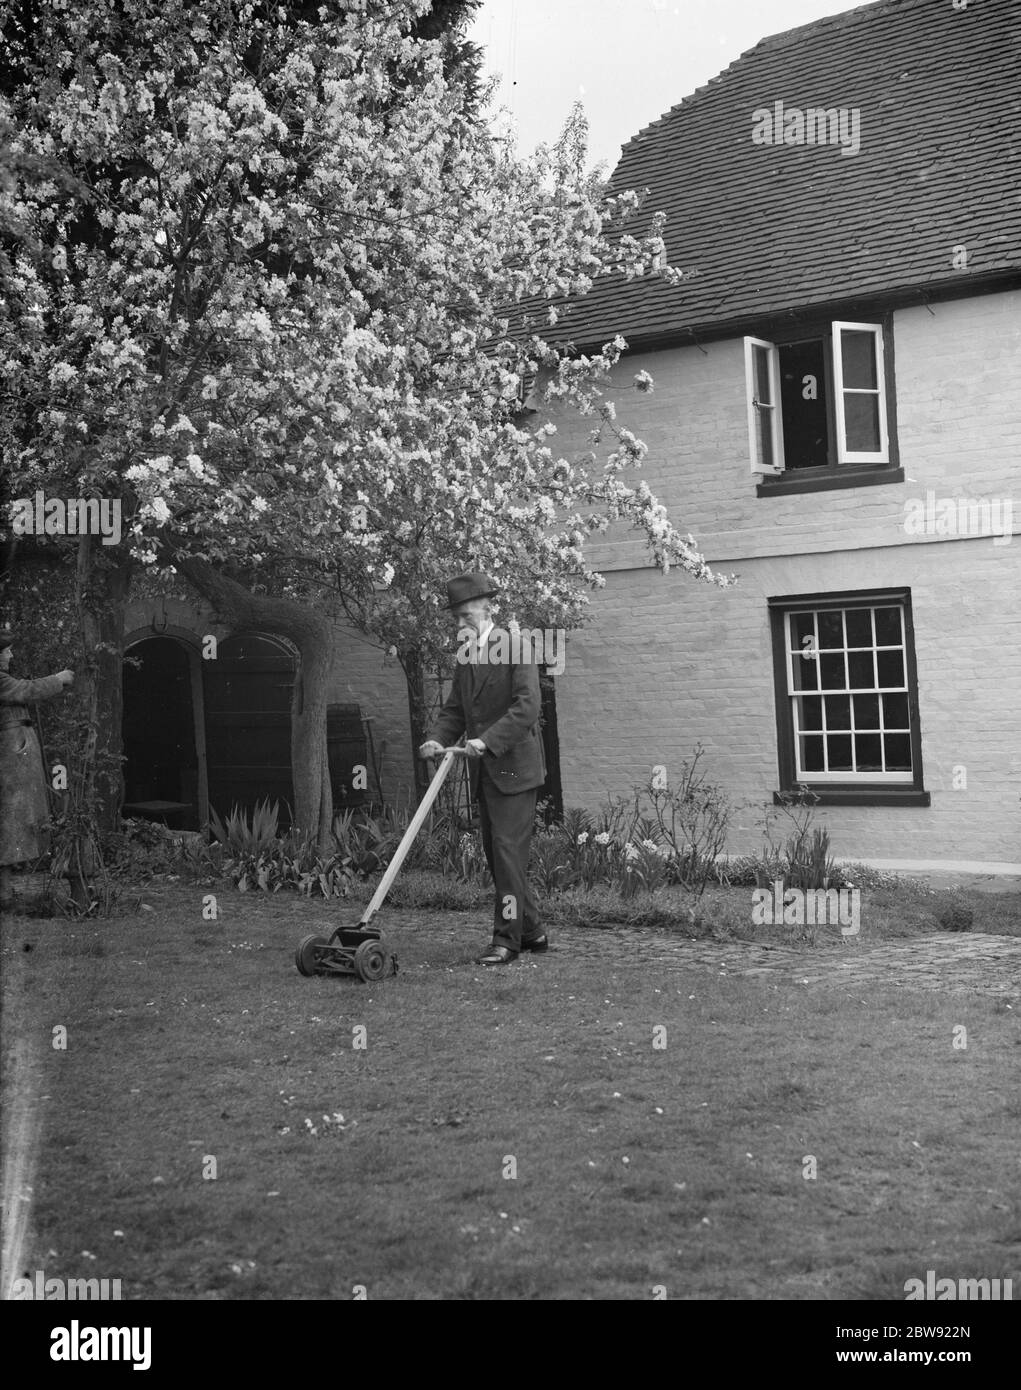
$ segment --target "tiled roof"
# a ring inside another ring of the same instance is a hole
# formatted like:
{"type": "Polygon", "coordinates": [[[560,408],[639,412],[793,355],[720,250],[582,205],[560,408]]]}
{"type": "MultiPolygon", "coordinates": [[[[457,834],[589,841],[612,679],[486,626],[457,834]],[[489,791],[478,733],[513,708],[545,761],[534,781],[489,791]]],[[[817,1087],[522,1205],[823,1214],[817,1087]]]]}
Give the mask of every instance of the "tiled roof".
{"type": "Polygon", "coordinates": [[[818,305],[900,292],[961,286],[1021,272],[1021,0],[971,0],[960,10],[949,0],[883,0],[766,39],[627,143],[612,179],[613,187],[651,190],[636,231],[654,209],[666,212],[668,261],[687,273],[684,283],[672,289],[659,279],[601,280],[562,320],[563,335],[588,346],[621,331],[633,347],[818,305]],[[846,154],[841,143],[755,144],[752,131],[768,134],[761,112],[773,114],[782,101],[785,128],[797,135],[792,108],[844,108],[843,142],[854,145],[854,111],[858,114],[859,152],[846,154]],[[966,267],[954,266],[955,247],[966,250],[966,267]]]}

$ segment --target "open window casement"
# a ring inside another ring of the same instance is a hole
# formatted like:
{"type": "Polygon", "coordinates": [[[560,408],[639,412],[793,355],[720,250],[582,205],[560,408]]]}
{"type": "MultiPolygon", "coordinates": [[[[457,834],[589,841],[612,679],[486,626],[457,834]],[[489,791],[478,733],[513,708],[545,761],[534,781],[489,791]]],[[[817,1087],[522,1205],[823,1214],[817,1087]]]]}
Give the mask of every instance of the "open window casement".
{"type": "Polygon", "coordinates": [[[838,463],[889,463],[889,447],[882,325],[834,320],[832,327],[832,346],[838,463]]]}
{"type": "Polygon", "coordinates": [[[751,337],[744,337],[746,385],[751,473],[777,475],[784,471],[783,437],[780,398],[779,354],[776,346],[769,342],[751,337]]]}

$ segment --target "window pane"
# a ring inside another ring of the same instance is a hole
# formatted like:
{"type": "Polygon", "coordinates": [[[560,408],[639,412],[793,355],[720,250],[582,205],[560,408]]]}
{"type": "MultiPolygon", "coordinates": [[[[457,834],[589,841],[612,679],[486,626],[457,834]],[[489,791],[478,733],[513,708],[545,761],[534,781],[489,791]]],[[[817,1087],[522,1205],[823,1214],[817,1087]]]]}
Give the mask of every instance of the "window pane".
{"type": "Polygon", "coordinates": [[[852,741],[850,735],[837,735],[827,737],[827,745],[829,764],[829,771],[852,771],[852,741]]]}
{"type": "Polygon", "coordinates": [[[847,449],[852,452],[878,452],[880,448],[880,422],[878,396],[870,394],[854,394],[845,392],[843,396],[844,405],[847,449]]]}
{"type": "Polygon", "coordinates": [[[907,730],[909,725],[908,698],[906,694],[883,695],[883,717],[884,727],[888,729],[907,730]]]}
{"type": "Polygon", "coordinates": [[[855,727],[859,729],[879,729],[879,697],[874,695],[854,695],[854,715],[855,727]]]}
{"type": "Polygon", "coordinates": [[[877,385],[876,368],[875,337],[871,332],[841,330],[841,339],[843,378],[843,385],[847,387],[876,389],[877,385]]]}
{"type": "Polygon", "coordinates": [[[769,353],[767,349],[757,346],[753,348],[755,368],[756,397],[762,402],[773,404],[770,392],[769,353]]]}
{"type": "Polygon", "coordinates": [[[757,414],[759,453],[760,461],[765,468],[771,469],[774,465],[774,458],[772,432],[772,412],[767,409],[758,409],[757,414]]]}
{"type": "Polygon", "coordinates": [[[849,679],[849,685],[853,688],[860,688],[873,689],[876,685],[873,667],[873,653],[869,651],[848,653],[849,679]]]}
{"type": "Polygon", "coordinates": [[[799,698],[799,724],[801,729],[822,729],[822,698],[815,696],[807,696],[799,698]]]}
{"type": "Polygon", "coordinates": [[[881,737],[877,734],[856,734],[855,739],[857,765],[856,770],[860,772],[867,771],[882,771],[882,756],[881,737]]]}
{"type": "Polygon", "coordinates": [[[821,685],[823,689],[837,689],[842,690],[846,687],[844,657],[843,653],[822,655],[819,661],[821,669],[821,685]]]}
{"type": "Polygon", "coordinates": [[[875,612],[876,640],[878,646],[900,645],[902,640],[901,623],[901,610],[897,608],[877,608],[875,612]]]}
{"type": "Polygon", "coordinates": [[[803,644],[803,639],[807,636],[814,636],[814,613],[796,613],[791,616],[792,645],[794,650],[801,651],[803,644]]]}
{"type": "Polygon", "coordinates": [[[909,734],[893,734],[885,736],[886,765],[887,771],[911,771],[911,759],[910,738],[909,734]]]}
{"type": "Polygon", "coordinates": [[[819,613],[819,648],[842,648],[844,645],[842,615],[840,611],[829,610],[819,613]]]}
{"type": "Polygon", "coordinates": [[[792,663],[794,686],[795,690],[818,690],[818,658],[806,659],[802,656],[792,656],[792,663]]]}
{"type": "Polygon", "coordinates": [[[905,684],[904,676],[903,655],[902,650],[886,650],[877,653],[878,685],[882,688],[899,687],[905,684]]]}
{"type": "Polygon", "coordinates": [[[828,730],[845,730],[851,728],[850,716],[851,710],[851,701],[850,696],[831,696],[826,697],[826,724],[828,730]]]}
{"type": "Polygon", "coordinates": [[[847,636],[848,647],[871,647],[873,641],[872,634],[871,609],[853,609],[846,612],[845,617],[847,636]]]}
{"type": "Polygon", "coordinates": [[[806,772],[824,772],[823,745],[823,736],[802,736],[801,741],[801,771],[806,772]]]}

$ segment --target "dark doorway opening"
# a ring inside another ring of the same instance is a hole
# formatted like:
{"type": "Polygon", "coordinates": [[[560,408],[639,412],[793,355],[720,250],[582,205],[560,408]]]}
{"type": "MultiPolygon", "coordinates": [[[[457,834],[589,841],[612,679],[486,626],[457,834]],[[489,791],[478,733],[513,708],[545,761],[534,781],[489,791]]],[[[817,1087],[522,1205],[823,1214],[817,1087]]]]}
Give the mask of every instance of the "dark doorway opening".
{"type": "Polygon", "coordinates": [[[224,820],[236,806],[248,813],[262,800],[278,803],[279,827],[286,830],[291,825],[294,799],[291,759],[291,707],[296,668],[295,653],[283,639],[263,634],[241,634],[219,641],[216,658],[202,663],[210,807],[224,820]]]}
{"type": "Polygon", "coordinates": [[[543,806],[543,813],[547,825],[563,819],[563,806],[558,727],[554,677],[540,670],[541,708],[541,732],[547,772],[546,781],[539,793],[539,801],[543,806]]]}
{"type": "Polygon", "coordinates": [[[155,636],[133,644],[126,653],[123,669],[123,740],[125,791],[123,814],[161,820],[176,829],[197,829],[200,824],[199,787],[199,758],[196,744],[191,652],[175,638],[155,636]]]}

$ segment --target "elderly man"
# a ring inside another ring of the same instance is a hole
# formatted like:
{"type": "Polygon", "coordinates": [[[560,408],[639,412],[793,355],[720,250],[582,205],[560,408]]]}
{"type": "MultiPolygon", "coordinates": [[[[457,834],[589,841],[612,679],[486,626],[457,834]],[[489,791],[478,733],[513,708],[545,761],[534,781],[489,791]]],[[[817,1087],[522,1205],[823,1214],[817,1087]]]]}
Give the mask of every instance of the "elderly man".
{"type": "Polygon", "coordinates": [[[465,734],[473,794],[479,806],[484,852],[495,883],[494,929],[491,948],[476,961],[484,966],[499,966],[516,961],[521,951],[545,952],[549,941],[541,929],[537,905],[526,875],[538,790],[545,781],[546,773],[539,722],[541,699],[537,665],[489,658],[493,622],[491,600],[499,588],[486,574],[475,572],[456,577],[447,584],[448,607],[463,634],[467,630],[472,640],[462,645],[452,689],[439,714],[432,738],[420,747],[420,757],[438,756],[446,746],[465,734]],[[472,659],[462,662],[466,648],[472,659]]]}
{"type": "Polygon", "coordinates": [[[0,768],[3,793],[0,809],[0,904],[8,908],[12,901],[11,866],[36,859],[48,849],[48,836],[44,826],[49,814],[45,776],[38,739],[30,720],[28,706],[61,694],[73,683],[74,673],[69,669],[33,680],[19,680],[7,674],[13,655],[14,633],[7,627],[0,629],[0,768]]]}

